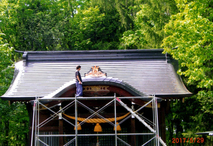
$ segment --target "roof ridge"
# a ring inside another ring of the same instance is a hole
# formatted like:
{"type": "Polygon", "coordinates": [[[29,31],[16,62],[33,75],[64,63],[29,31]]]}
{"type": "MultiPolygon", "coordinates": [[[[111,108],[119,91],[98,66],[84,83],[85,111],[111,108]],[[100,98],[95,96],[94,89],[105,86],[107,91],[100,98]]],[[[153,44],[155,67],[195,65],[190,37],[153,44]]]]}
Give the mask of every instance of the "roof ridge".
{"type": "Polygon", "coordinates": [[[24,62],[35,61],[76,61],[95,60],[142,60],[140,59],[146,60],[150,60],[150,59],[154,60],[158,59],[159,60],[166,60],[170,58],[167,54],[163,54],[163,49],[144,49],[142,50],[93,50],[73,51],[32,51],[26,52],[28,51],[23,52],[23,58],[24,62]]]}
{"type": "Polygon", "coordinates": [[[101,52],[140,52],[140,51],[144,52],[148,52],[159,51],[161,52],[165,49],[160,48],[158,49],[135,49],[119,50],[64,50],[48,51],[25,51],[15,50],[15,52],[20,53],[26,53],[24,52],[31,53],[36,53],[34,54],[39,53],[56,53],[71,52],[98,52],[96,53],[101,52]]]}

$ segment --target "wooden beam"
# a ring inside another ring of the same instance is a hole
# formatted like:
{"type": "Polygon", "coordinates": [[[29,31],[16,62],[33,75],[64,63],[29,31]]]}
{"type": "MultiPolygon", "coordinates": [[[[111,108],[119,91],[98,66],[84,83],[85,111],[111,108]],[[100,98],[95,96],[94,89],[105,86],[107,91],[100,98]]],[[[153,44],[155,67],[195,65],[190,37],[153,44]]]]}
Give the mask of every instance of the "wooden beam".
{"type": "MultiPolygon", "coordinates": [[[[131,133],[136,133],[135,124],[135,118],[131,118],[131,133]]],[[[135,135],[131,135],[131,146],[136,146],[136,136],[135,135]]]]}
{"type": "MultiPolygon", "coordinates": [[[[59,128],[58,126],[59,130],[59,134],[63,134],[63,119],[59,119],[59,128]]],[[[63,146],[63,137],[59,137],[59,146],[63,146]]]]}
{"type": "Polygon", "coordinates": [[[161,137],[164,142],[166,141],[166,128],[165,119],[165,115],[167,103],[167,101],[163,101],[162,100],[161,105],[159,112],[159,124],[161,125],[159,125],[161,133],[161,137]]]}

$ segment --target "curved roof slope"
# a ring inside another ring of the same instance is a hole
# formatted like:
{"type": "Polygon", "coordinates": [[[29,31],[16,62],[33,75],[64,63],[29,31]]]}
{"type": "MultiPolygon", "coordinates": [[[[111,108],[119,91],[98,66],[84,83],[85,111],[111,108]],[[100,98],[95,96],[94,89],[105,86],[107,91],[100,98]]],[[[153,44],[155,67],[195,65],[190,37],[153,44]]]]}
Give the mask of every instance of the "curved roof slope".
{"type": "Polygon", "coordinates": [[[16,70],[13,81],[9,89],[2,97],[2,98],[10,100],[15,99],[19,100],[22,99],[31,99],[35,97],[41,97],[46,96],[54,92],[68,82],[73,81],[76,65],[80,64],[82,68],[80,72],[82,76],[89,71],[92,66],[99,66],[103,72],[107,73],[107,77],[112,77],[121,80],[132,87],[139,92],[151,95],[155,94],[156,96],[163,97],[168,97],[172,98],[177,97],[184,97],[192,95],[185,87],[181,80],[177,75],[173,66],[174,61],[167,55],[162,54],[162,50],[158,50],[127,50],[99,51],[73,51],[27,52],[23,52],[23,61],[16,63],[16,70]]]}

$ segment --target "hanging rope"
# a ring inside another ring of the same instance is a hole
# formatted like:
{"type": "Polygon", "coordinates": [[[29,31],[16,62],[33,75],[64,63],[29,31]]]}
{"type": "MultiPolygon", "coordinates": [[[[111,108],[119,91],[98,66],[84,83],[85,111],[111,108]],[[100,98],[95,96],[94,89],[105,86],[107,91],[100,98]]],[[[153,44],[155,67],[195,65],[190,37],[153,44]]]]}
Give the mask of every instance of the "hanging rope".
{"type": "MultiPolygon", "coordinates": [[[[114,122],[115,120],[115,118],[105,118],[107,119],[99,118],[95,118],[89,119],[78,117],[77,120],[79,121],[83,121],[87,123],[103,123],[114,122]]],[[[128,113],[124,115],[116,118],[117,121],[121,120],[128,116],[130,113],[128,113]]],[[[64,115],[68,118],[75,120],[75,117],[73,116],[68,115],[64,113],[62,114],[64,115]]]]}

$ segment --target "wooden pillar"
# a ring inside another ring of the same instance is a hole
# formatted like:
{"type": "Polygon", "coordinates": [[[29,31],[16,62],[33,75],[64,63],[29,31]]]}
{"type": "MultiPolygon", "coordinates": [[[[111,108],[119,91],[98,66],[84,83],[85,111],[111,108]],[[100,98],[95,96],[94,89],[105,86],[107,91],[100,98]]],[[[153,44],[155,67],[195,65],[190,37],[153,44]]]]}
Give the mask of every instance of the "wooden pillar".
{"type": "Polygon", "coordinates": [[[159,114],[159,121],[160,125],[159,126],[161,133],[162,134],[160,134],[163,141],[166,142],[166,130],[165,117],[166,119],[165,115],[166,109],[167,103],[166,105],[167,102],[166,101],[162,101],[161,104],[159,114]]]}
{"type": "Polygon", "coordinates": [[[29,129],[27,140],[26,144],[27,142],[27,145],[31,146],[29,145],[31,145],[31,139],[32,125],[33,112],[33,108],[31,104],[32,103],[26,103],[25,101],[26,108],[28,112],[29,120],[29,127],[28,125],[29,129]]]}
{"type": "MultiPolygon", "coordinates": [[[[135,126],[136,128],[135,123],[135,118],[131,118],[131,133],[136,133],[135,126]]],[[[131,146],[136,146],[136,136],[135,135],[131,135],[131,146]]]]}

